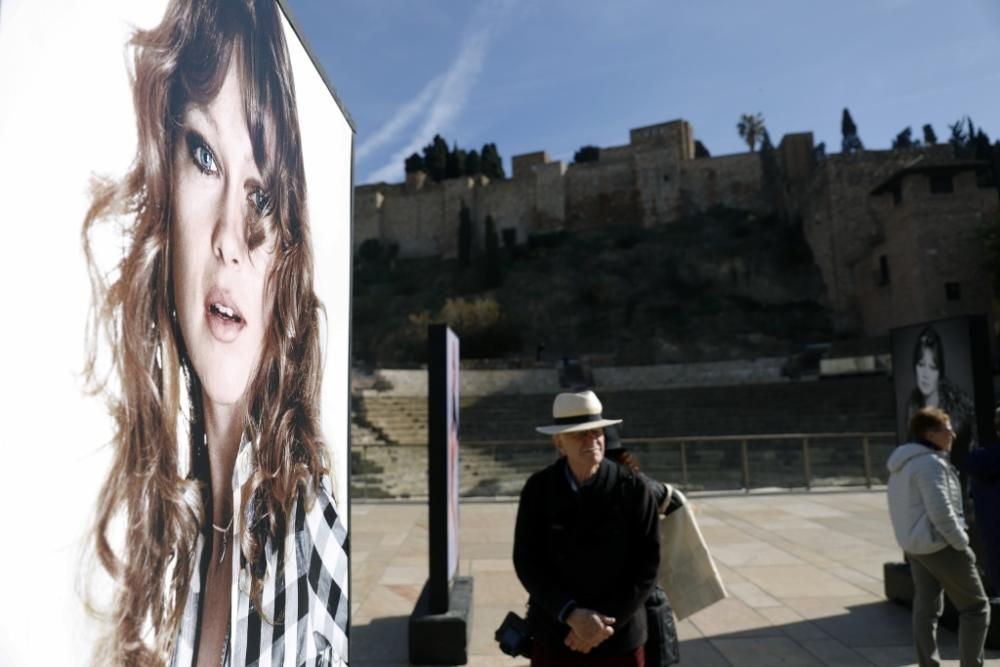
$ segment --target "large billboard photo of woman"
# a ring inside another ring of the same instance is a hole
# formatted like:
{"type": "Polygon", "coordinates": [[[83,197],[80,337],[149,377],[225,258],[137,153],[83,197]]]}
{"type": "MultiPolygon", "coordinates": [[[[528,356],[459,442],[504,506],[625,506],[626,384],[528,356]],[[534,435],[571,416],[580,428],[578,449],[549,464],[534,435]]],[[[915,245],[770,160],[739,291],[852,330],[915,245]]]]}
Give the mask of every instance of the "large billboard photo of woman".
{"type": "Polygon", "coordinates": [[[979,418],[992,412],[992,393],[982,389],[984,377],[988,384],[991,367],[988,347],[984,346],[985,336],[976,330],[985,325],[980,318],[963,317],[917,324],[892,330],[892,363],[895,388],[898,439],[903,443],[906,439],[909,420],[922,407],[937,407],[947,412],[956,434],[953,458],[959,462],[969,450],[981,445],[977,420],[977,399],[983,407],[978,414],[979,418]]]}
{"type": "MultiPolygon", "coordinates": [[[[36,503],[25,531],[54,558],[44,564],[17,557],[3,569],[70,568],[72,585],[52,570],[43,574],[42,613],[0,619],[0,665],[32,661],[32,628],[17,634],[18,618],[67,626],[71,652],[42,662],[120,664],[346,664],[348,628],[347,476],[351,162],[352,128],[332,90],[304,47],[284,6],[272,0],[158,0],[149,4],[109,3],[90,8],[5,1],[0,10],[0,89],[4,97],[0,181],[25,237],[5,284],[28,280],[32,269],[47,265],[51,280],[33,283],[31,302],[11,303],[27,335],[8,327],[3,343],[27,361],[13,363],[7,386],[41,383],[46,394],[5,393],[3,404],[22,418],[11,440],[45,445],[22,456],[25,471],[39,470],[40,454],[57,499],[36,503]],[[89,96],[72,95],[84,76],[89,96]],[[53,344],[72,353],[44,356],[53,344]],[[73,48],[89,34],[89,50],[73,48]]],[[[43,477],[32,472],[3,494],[35,498],[43,477]]]]}

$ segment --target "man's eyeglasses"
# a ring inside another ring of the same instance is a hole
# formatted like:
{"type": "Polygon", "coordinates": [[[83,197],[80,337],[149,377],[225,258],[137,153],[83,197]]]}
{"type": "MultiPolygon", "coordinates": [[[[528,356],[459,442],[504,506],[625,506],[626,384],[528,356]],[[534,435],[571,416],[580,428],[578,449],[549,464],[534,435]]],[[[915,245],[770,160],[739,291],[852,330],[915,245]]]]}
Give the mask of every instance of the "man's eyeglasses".
{"type": "Polygon", "coordinates": [[[601,437],[605,434],[602,428],[595,429],[592,429],[570,432],[563,434],[576,441],[580,441],[593,438],[596,439],[601,437]]]}

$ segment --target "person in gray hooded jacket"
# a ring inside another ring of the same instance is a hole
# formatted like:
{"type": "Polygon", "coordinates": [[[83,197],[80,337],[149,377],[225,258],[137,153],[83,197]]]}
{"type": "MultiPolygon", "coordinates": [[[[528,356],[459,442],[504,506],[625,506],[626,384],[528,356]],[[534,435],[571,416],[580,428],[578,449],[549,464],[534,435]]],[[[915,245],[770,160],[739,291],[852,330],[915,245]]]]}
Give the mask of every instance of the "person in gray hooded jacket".
{"type": "Polygon", "coordinates": [[[948,414],[937,408],[921,408],[911,417],[910,430],[915,440],[897,447],[889,457],[888,503],[895,536],[910,565],[914,584],[913,629],[920,667],[936,667],[940,664],[936,639],[937,622],[943,610],[942,590],[950,597],[960,615],[959,647],[961,667],[983,666],[984,644],[989,625],[989,605],[969,542],[963,511],[962,492],[958,477],[948,458],[955,436],[948,414]]]}

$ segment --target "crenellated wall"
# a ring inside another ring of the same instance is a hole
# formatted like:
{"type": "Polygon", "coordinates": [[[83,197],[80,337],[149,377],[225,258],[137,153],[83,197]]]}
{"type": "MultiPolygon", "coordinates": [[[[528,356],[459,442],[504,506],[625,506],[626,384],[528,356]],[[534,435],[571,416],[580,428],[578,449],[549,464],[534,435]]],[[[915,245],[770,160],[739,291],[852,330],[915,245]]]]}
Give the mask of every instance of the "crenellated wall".
{"type": "Polygon", "coordinates": [[[380,184],[359,186],[355,188],[353,202],[353,242],[356,248],[365,241],[371,239],[383,240],[384,236],[381,229],[380,220],[380,209],[385,199],[380,184]]]}
{"type": "Polygon", "coordinates": [[[454,256],[457,252],[458,221],[462,203],[469,207],[474,224],[473,243],[481,248],[485,216],[493,216],[498,233],[512,229],[517,243],[522,243],[532,234],[613,224],[640,224],[646,226],[668,223],[684,215],[717,205],[759,210],[764,206],[760,198],[761,169],[759,157],[753,154],[694,160],[694,136],[689,122],[678,120],[630,130],[630,144],[601,149],[599,161],[568,165],[551,159],[542,151],[512,157],[512,179],[491,181],[485,177],[449,179],[440,183],[429,182],[423,173],[408,174],[406,184],[371,184],[358,186],[355,193],[355,244],[374,238],[398,245],[400,256],[454,256]]]}
{"type": "Polygon", "coordinates": [[[565,225],[568,229],[592,227],[620,222],[633,224],[641,222],[643,215],[635,183],[635,172],[633,162],[626,160],[618,160],[609,163],[597,162],[570,165],[565,174],[565,225]]]}
{"type": "Polygon", "coordinates": [[[504,230],[515,229],[517,242],[523,242],[527,234],[531,232],[536,189],[534,177],[490,182],[489,187],[482,187],[477,190],[478,199],[476,209],[472,212],[480,230],[484,229],[486,216],[492,216],[498,234],[502,234],[504,230]]]}
{"type": "Polygon", "coordinates": [[[356,245],[373,238],[398,245],[400,256],[456,256],[460,208],[468,206],[473,219],[473,246],[482,249],[485,217],[492,216],[498,233],[523,244],[532,234],[624,224],[663,225],[718,206],[776,215],[789,223],[799,223],[824,281],[826,298],[837,332],[879,334],[908,317],[941,316],[970,307],[988,308],[991,282],[974,276],[982,264],[973,229],[997,207],[981,199],[996,196],[964,181],[973,176],[956,177],[956,193],[950,197],[928,196],[926,179],[916,175],[901,179],[897,187],[906,204],[902,209],[871,193],[889,178],[918,164],[956,163],[952,146],[945,144],[902,150],[869,150],[816,157],[810,131],[785,135],[770,158],[758,152],[695,159],[693,131],[687,121],[677,120],[630,130],[630,143],[600,149],[599,160],[567,165],[539,151],[512,157],[512,178],[492,181],[484,177],[465,177],[433,183],[422,173],[408,174],[406,183],[358,185],[354,200],[356,245]],[[929,264],[921,252],[935,234],[944,234],[954,242],[940,247],[933,267],[950,266],[947,271],[924,271],[934,285],[918,285],[916,278],[893,288],[871,283],[880,256],[886,255],[894,273],[908,270],[904,257],[921,257],[917,266],[929,264]],[[963,303],[943,302],[943,283],[961,283],[963,303]],[[920,295],[937,294],[929,300],[920,295]]]}
{"type": "MultiPolygon", "coordinates": [[[[681,163],[680,175],[684,206],[689,206],[697,210],[704,210],[720,205],[760,212],[766,210],[767,206],[763,198],[761,157],[756,153],[747,153],[692,160],[681,163]]],[[[694,212],[682,209],[682,213],[694,212]]]]}
{"type": "Polygon", "coordinates": [[[561,228],[566,218],[566,200],[565,177],[568,168],[563,162],[560,161],[534,167],[535,204],[532,224],[535,232],[547,232],[557,230],[561,228]]]}
{"type": "MultiPolygon", "coordinates": [[[[473,222],[473,247],[483,249],[485,217],[493,217],[499,235],[520,244],[536,234],[622,224],[648,227],[675,222],[718,206],[771,215],[793,230],[800,226],[824,284],[817,297],[828,309],[837,335],[881,336],[897,325],[961,314],[987,312],[994,332],[998,322],[980,229],[1000,213],[1000,202],[985,163],[958,160],[949,144],[817,156],[810,131],[784,135],[773,153],[751,152],[705,158],[694,158],[694,134],[688,122],[679,120],[631,130],[629,144],[601,148],[597,161],[566,164],[540,152],[513,156],[511,179],[459,178],[433,184],[423,173],[409,174],[405,183],[358,185],[354,199],[354,243],[359,245],[370,238],[397,245],[401,257],[456,256],[460,210],[468,205],[473,222]],[[953,190],[943,192],[929,180],[953,174],[953,190]]],[[[747,282],[747,296],[763,304],[776,294],[771,285],[747,282]]],[[[746,267],[738,262],[716,268],[728,275],[745,275],[746,267]]]]}

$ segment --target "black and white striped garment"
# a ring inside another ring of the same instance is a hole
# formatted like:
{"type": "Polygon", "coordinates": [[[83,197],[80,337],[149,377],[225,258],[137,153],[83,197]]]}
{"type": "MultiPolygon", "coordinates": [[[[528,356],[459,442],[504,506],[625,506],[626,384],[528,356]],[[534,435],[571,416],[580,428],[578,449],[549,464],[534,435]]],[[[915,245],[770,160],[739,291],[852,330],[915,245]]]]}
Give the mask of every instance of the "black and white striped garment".
{"type": "MultiPolygon", "coordinates": [[[[249,572],[242,556],[233,559],[233,580],[227,648],[220,661],[225,666],[346,666],[348,659],[348,534],[338,515],[328,478],[324,478],[322,488],[316,493],[314,502],[308,512],[298,500],[293,507],[290,524],[283,544],[277,549],[269,542],[266,546],[267,572],[261,597],[264,613],[260,614],[249,598],[249,572]]],[[[201,578],[197,572],[192,580],[172,663],[177,667],[193,665],[199,609],[201,578]]],[[[245,441],[240,447],[233,478],[234,507],[239,508],[239,490],[252,472],[251,449],[245,441]]],[[[241,515],[237,510],[230,539],[240,534],[241,515]]],[[[199,536],[195,562],[200,563],[205,538],[199,536]]]]}

